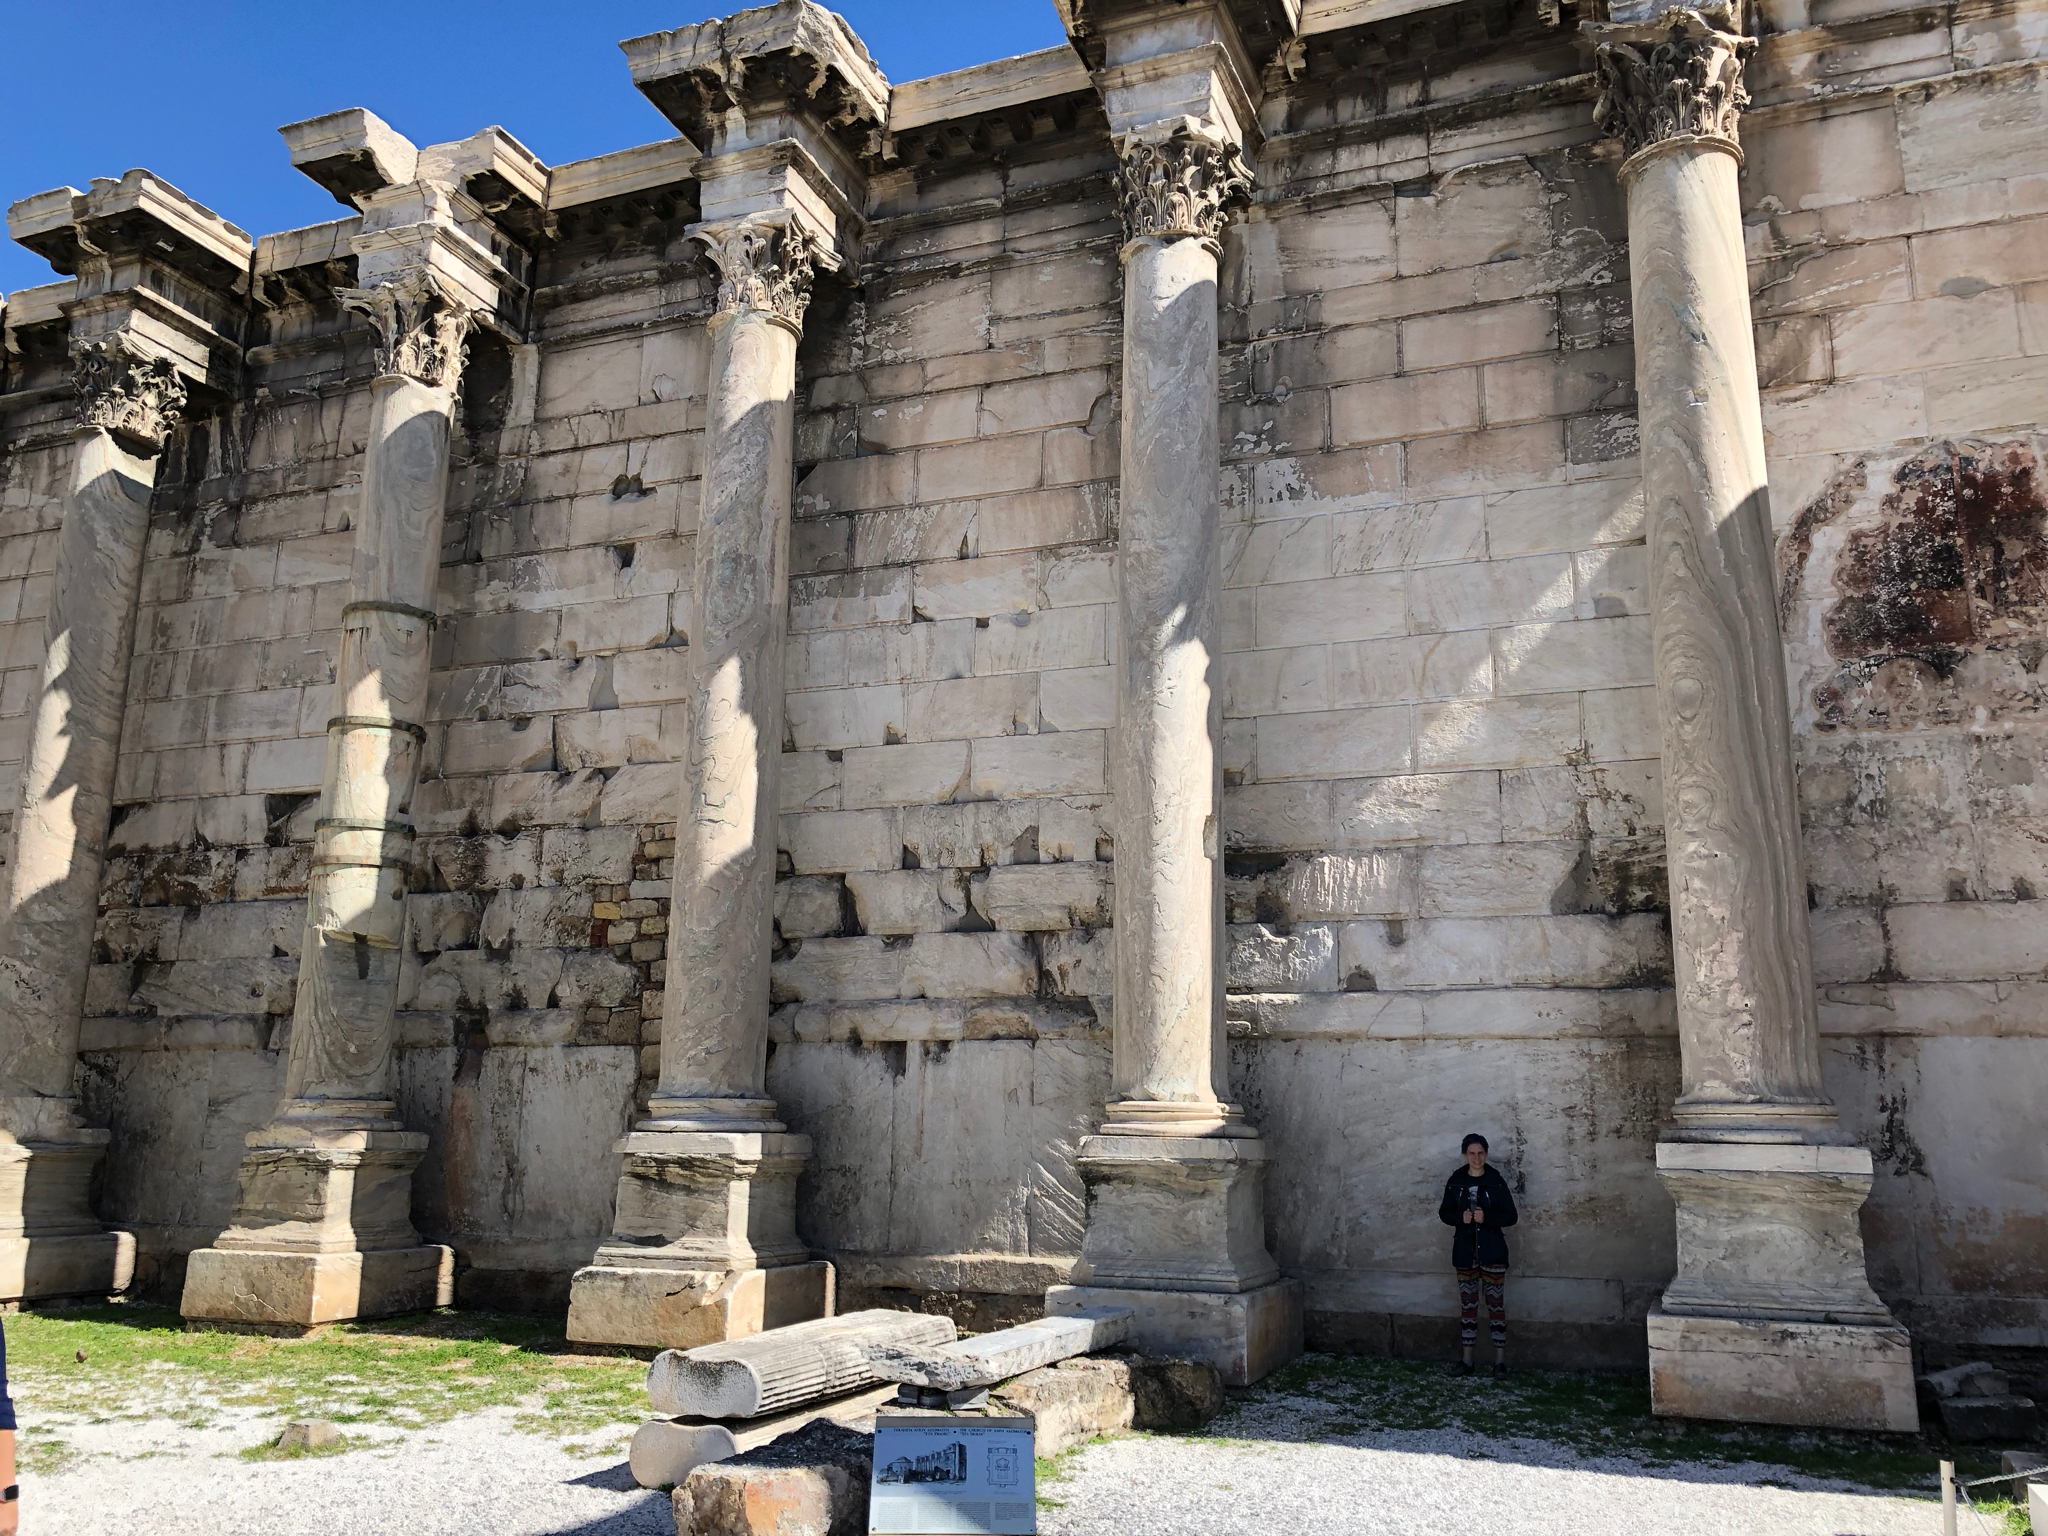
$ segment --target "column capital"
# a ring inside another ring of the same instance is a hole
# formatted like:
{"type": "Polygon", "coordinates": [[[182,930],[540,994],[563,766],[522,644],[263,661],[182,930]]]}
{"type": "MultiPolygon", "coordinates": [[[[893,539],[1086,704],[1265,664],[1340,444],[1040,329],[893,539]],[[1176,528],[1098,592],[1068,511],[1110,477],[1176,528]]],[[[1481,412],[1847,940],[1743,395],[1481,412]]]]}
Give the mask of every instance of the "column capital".
{"type": "Polygon", "coordinates": [[[1743,65],[1758,43],[1740,34],[1732,11],[1723,3],[1697,9],[1673,7],[1654,17],[1610,25],[1588,25],[1586,31],[1595,42],[1595,68],[1600,88],[1593,115],[1598,126],[1621,141],[1628,159],[1664,143],[1704,142],[1740,157],[1736,122],[1749,97],[1742,83],[1743,65]]]}
{"type": "Polygon", "coordinates": [[[81,426],[102,428],[149,455],[159,452],[187,399],[187,386],[173,361],[137,344],[124,333],[118,332],[78,345],[71,356],[81,426]]]}
{"type": "Polygon", "coordinates": [[[453,296],[430,270],[418,269],[370,288],[335,288],[334,295],[343,307],[369,315],[383,339],[375,357],[379,375],[401,375],[432,388],[453,390],[459,379],[467,336],[475,318],[475,309],[453,296]]]}
{"type": "Polygon", "coordinates": [[[1253,180],[1236,144],[1213,128],[1193,118],[1185,117],[1126,133],[1119,141],[1119,203],[1127,242],[1148,238],[1195,238],[1215,247],[1234,209],[1248,203],[1253,180]]]}
{"type": "Polygon", "coordinates": [[[800,333],[814,277],[820,263],[818,242],[796,218],[772,213],[755,213],[692,227],[691,237],[702,243],[721,276],[714,307],[717,314],[726,315],[749,309],[766,311],[800,333]]]}

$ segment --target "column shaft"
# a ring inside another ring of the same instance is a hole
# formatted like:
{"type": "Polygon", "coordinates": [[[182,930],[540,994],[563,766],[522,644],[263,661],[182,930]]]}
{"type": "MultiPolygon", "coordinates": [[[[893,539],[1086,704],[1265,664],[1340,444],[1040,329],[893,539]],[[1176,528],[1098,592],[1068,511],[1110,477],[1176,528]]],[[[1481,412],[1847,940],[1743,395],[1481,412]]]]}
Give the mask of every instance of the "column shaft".
{"type": "Polygon", "coordinates": [[[1701,1127],[1762,1121],[1797,1125],[1833,1122],[1819,1079],[1818,1034],[1786,682],[1775,608],[1772,534],[1737,180],[1738,162],[1725,143],[1694,138],[1667,141],[1638,155],[1628,177],[1630,243],[1656,685],[1663,749],[1667,847],[1683,1068],[1677,1121],[1701,1127]]]}
{"type": "Polygon", "coordinates": [[[772,310],[748,307],[714,317],[703,509],[697,533],[694,578],[696,626],[690,645],[690,725],[673,881],[659,1087],[651,1108],[655,1119],[702,1129],[780,1130],[764,1088],[775,873],[792,473],[796,330],[772,310]]]}
{"type": "Polygon", "coordinates": [[[60,525],[44,653],[26,749],[4,920],[0,920],[0,1302],[125,1290],[134,1269],[134,1235],[104,1231],[89,1207],[90,1182],[112,1133],[79,1124],[74,1082],[133,648],[151,499],[165,439],[185,400],[185,383],[173,364],[117,331],[75,349],[74,364],[80,411],[60,525]]]}
{"type": "Polygon", "coordinates": [[[413,835],[411,807],[419,771],[446,490],[453,389],[390,373],[375,380],[350,591],[342,635],[309,888],[308,909],[282,1115],[395,1126],[391,1067],[392,1033],[405,914],[405,871],[413,835]]]}
{"type": "Polygon", "coordinates": [[[0,960],[10,995],[0,1025],[9,1128],[27,1140],[68,1120],[129,674],[141,571],[157,462],[129,452],[103,427],[84,427],[75,436],[69,488],[63,504],[51,603],[45,626],[45,656],[27,742],[0,960]]]}
{"type": "Polygon", "coordinates": [[[1120,510],[1120,631],[1115,1013],[1112,1121],[1117,1129],[1210,1133],[1229,1120],[1221,995],[1222,914],[1220,856],[1220,593],[1216,251],[1204,238],[1144,236],[1132,242],[1125,259],[1124,416],[1120,510]]]}

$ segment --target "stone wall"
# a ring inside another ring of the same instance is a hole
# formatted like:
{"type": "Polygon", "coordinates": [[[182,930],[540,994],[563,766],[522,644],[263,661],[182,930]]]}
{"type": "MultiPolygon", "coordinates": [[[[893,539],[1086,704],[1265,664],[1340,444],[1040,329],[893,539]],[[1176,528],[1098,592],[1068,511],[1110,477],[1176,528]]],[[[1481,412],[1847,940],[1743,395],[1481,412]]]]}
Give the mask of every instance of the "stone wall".
{"type": "MultiPolygon", "coordinates": [[[[1629,1362],[1673,1261],[1672,1214],[1652,1157],[1678,1078],[1634,404],[1626,215],[1575,38],[1533,9],[1323,31],[1270,73],[1254,207],[1224,238],[1225,826],[1233,1083],[1272,1146],[1271,1250],[1306,1286],[1311,1342],[1412,1354],[1447,1340],[1456,1302],[1433,1206],[1463,1131],[1483,1130],[1518,1191],[1516,1327],[1532,1356],[1629,1362]]],[[[1109,1092],[1121,288],[1113,158],[1099,107],[1064,90],[1015,128],[925,132],[871,174],[861,264],[816,294],[801,349],[770,1091],[816,1152],[799,1190],[799,1230],[840,1265],[842,1295],[947,1306],[974,1320],[1032,1312],[1079,1250],[1083,1196],[1073,1157],[1109,1092]]],[[[2029,1123],[2043,1056],[2048,814],[2037,791],[2047,596],[2048,100],[2037,15],[2002,3],[1964,14],[1769,7],[1743,128],[1747,222],[1830,1090],[1881,1174],[1865,1215],[1874,1284],[1927,1347],[2043,1344],[2048,1165],[2029,1123]]],[[[456,1246],[466,1302],[554,1309],[610,1222],[616,1138],[653,1085],[679,769],[712,278],[687,239],[695,189],[683,178],[553,209],[523,339],[479,333],[458,418],[400,1028],[403,1119],[433,1138],[413,1191],[420,1231],[456,1246]]],[[[243,1141],[279,1094],[365,427],[372,333],[330,296],[352,278],[348,220],[259,242],[243,390],[181,433],[157,495],[82,1059],[87,1119],[114,1129],[98,1210],[140,1237],[144,1289],[175,1295],[184,1254],[228,1224],[243,1141]]],[[[0,761],[12,786],[39,654],[62,446],[48,432],[48,363],[11,355],[0,570],[0,761]]]]}

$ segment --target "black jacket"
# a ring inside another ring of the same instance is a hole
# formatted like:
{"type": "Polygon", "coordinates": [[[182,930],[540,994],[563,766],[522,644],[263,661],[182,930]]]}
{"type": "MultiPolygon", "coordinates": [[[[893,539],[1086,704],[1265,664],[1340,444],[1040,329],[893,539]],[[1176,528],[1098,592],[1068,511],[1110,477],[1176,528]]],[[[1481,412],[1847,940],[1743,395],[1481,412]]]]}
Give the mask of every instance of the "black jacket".
{"type": "Polygon", "coordinates": [[[1439,1213],[1441,1221],[1454,1228],[1453,1259],[1454,1268],[1505,1266],[1509,1263],[1508,1249],[1502,1230],[1517,1223],[1517,1212],[1511,1191],[1499,1172],[1490,1163],[1475,1180],[1462,1163],[1448,1179],[1439,1213]],[[1462,1214],[1468,1205],[1475,1205],[1485,1213],[1484,1223],[1465,1224],[1462,1214]]]}

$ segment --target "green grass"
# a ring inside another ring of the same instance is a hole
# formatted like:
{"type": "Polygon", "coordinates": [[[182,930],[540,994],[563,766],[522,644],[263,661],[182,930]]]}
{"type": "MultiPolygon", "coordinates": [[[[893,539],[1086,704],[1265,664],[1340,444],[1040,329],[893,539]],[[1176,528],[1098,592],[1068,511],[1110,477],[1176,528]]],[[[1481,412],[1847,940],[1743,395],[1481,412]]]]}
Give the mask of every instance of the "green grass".
{"type": "MultiPolygon", "coordinates": [[[[208,1428],[222,1413],[327,1419],[341,1425],[427,1426],[482,1409],[514,1406],[517,1428],[537,1434],[613,1438],[646,1415],[645,1363],[624,1353],[579,1349],[537,1320],[482,1313],[437,1313],[371,1323],[334,1325],[301,1340],[183,1330],[182,1318],[170,1309],[122,1305],[13,1316],[6,1322],[10,1383],[28,1419],[54,1424],[168,1419],[191,1428],[208,1428]]],[[[66,1459],[69,1449],[32,1430],[24,1432],[23,1464],[42,1472],[66,1459]]]]}
{"type": "Polygon", "coordinates": [[[1690,1464],[1756,1463],[1814,1477],[1874,1488],[1931,1492],[1937,1487],[1939,1459],[1954,1458],[1963,1477],[1996,1472],[1996,1455],[1965,1448],[1945,1448],[1930,1438],[1659,1419],[1651,1415],[1647,1376],[1640,1372],[1518,1370],[1503,1382],[1484,1377],[1449,1379],[1438,1365],[1347,1356],[1308,1356],[1279,1371],[1249,1394],[1232,1394],[1247,1406],[1275,1397],[1305,1414],[1299,1432],[1310,1439],[1406,1430],[1454,1429],[1501,1441],[1522,1439],[1566,1446],[1584,1456],[1625,1457],[1655,1469],[1690,1464]]]}

